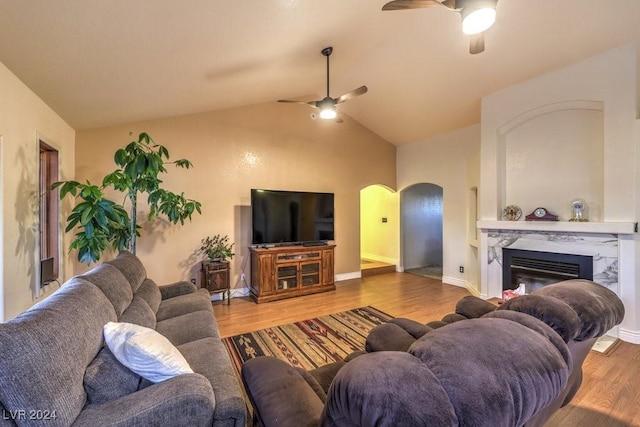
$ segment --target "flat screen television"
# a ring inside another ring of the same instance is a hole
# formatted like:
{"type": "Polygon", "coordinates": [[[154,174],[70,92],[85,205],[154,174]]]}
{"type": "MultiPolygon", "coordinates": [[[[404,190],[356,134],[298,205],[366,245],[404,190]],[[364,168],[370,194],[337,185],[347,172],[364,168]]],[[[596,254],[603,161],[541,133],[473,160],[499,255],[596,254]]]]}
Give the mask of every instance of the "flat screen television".
{"type": "Polygon", "coordinates": [[[334,239],[334,193],[327,193],[251,189],[252,224],[252,245],[269,245],[323,243],[334,239]]]}

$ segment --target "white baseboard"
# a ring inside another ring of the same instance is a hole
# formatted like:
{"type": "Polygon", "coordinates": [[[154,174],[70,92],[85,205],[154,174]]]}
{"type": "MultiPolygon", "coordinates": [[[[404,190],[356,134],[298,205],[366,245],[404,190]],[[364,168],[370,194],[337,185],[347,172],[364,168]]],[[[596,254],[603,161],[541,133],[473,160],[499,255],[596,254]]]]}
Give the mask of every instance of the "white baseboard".
{"type": "Polygon", "coordinates": [[[474,296],[482,298],[481,294],[480,293],[475,286],[465,280],[452,277],[448,276],[442,276],[442,283],[450,284],[455,286],[462,287],[469,291],[474,296]]]}
{"type": "Polygon", "coordinates": [[[634,344],[640,344],[640,331],[631,330],[622,328],[620,328],[619,331],[618,338],[619,338],[624,341],[627,342],[634,344]]]}
{"type": "Polygon", "coordinates": [[[337,281],[341,281],[353,279],[357,279],[362,277],[361,275],[361,271],[357,271],[355,272],[336,274],[334,280],[337,281]]]}
{"type": "Polygon", "coordinates": [[[465,280],[452,277],[448,276],[442,276],[442,279],[441,279],[443,283],[449,284],[460,287],[467,288],[467,283],[465,280]]]}
{"type": "Polygon", "coordinates": [[[397,266],[399,264],[399,260],[397,258],[393,258],[387,257],[371,254],[365,253],[361,253],[361,258],[373,261],[381,262],[389,264],[392,264],[397,266]]]}

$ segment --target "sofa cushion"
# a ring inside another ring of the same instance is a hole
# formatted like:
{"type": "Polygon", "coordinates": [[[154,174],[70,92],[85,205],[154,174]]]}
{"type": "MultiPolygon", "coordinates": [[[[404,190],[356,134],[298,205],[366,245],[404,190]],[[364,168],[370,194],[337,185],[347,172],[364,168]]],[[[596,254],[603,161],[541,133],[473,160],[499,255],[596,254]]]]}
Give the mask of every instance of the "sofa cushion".
{"type": "Polygon", "coordinates": [[[483,318],[505,319],[514,322],[518,323],[538,333],[551,343],[556,349],[562,357],[569,368],[571,370],[573,366],[573,362],[571,354],[565,342],[559,334],[551,327],[539,319],[528,314],[510,310],[498,310],[486,314],[483,318]]]}
{"type": "Polygon", "coordinates": [[[171,343],[177,346],[192,341],[209,337],[219,338],[217,323],[211,309],[207,311],[196,311],[157,322],[156,331],[168,338],[171,343]]]}
{"type": "Polygon", "coordinates": [[[580,279],[574,279],[545,286],[534,293],[538,295],[546,295],[560,299],[573,308],[578,315],[582,323],[582,328],[575,340],[580,341],[601,336],[623,320],[625,312],[624,305],[614,292],[592,281],[580,279]]]}
{"type": "Polygon", "coordinates": [[[157,313],[162,300],[160,291],[157,284],[153,280],[146,278],[142,283],[135,293],[135,296],[138,296],[146,301],[154,313],[157,313]]]}
{"type": "Polygon", "coordinates": [[[146,271],[141,261],[135,255],[128,251],[122,249],[116,258],[106,262],[106,264],[109,264],[119,269],[127,279],[131,286],[132,292],[135,292],[142,283],[146,277],[146,271]]]}
{"type": "Polygon", "coordinates": [[[156,329],[156,319],[154,311],[150,307],[144,299],[137,295],[136,295],[129,306],[118,319],[119,322],[132,323],[138,325],[147,327],[152,329],[156,329]]]}
{"type": "Polygon", "coordinates": [[[88,272],[78,277],[86,280],[94,284],[102,291],[112,304],[119,317],[129,305],[133,298],[133,293],[127,279],[119,269],[107,264],[101,264],[88,272]]]}
{"type": "Polygon", "coordinates": [[[498,308],[499,311],[506,310],[521,312],[534,317],[542,321],[556,331],[566,343],[575,338],[581,329],[581,323],[580,319],[574,310],[568,305],[562,301],[553,297],[542,295],[523,295],[517,298],[513,298],[507,301],[498,308]]]}
{"type": "Polygon", "coordinates": [[[104,327],[104,335],[107,345],[118,361],[136,373],[152,382],[161,382],[179,375],[193,372],[188,363],[179,351],[163,336],[154,330],[137,325],[125,323],[108,322],[104,327]]]}
{"type": "Polygon", "coordinates": [[[56,413],[56,425],[71,425],[87,402],[83,383],[86,368],[103,346],[102,326],[109,321],[117,319],[114,308],[105,295],[94,285],[80,278],[73,278],[48,297],[7,323],[0,324],[0,397],[7,411],[41,411],[45,409],[56,413]]]}
{"type": "Polygon", "coordinates": [[[205,338],[189,342],[177,347],[195,372],[204,376],[209,380],[213,388],[216,400],[216,406],[214,415],[215,419],[227,424],[229,419],[245,419],[246,404],[242,397],[242,389],[239,382],[225,346],[218,338],[205,338]]]}
{"type": "Polygon", "coordinates": [[[87,399],[89,404],[99,404],[109,402],[134,392],[140,387],[141,376],[135,373],[120,363],[106,345],[88,366],[84,376],[84,387],[87,394],[87,399]]]}
{"type": "Polygon", "coordinates": [[[434,329],[425,325],[410,319],[404,318],[394,318],[388,322],[396,324],[399,326],[415,338],[419,338],[426,333],[434,329]]]}
{"type": "Polygon", "coordinates": [[[362,355],[352,360],[340,369],[329,389],[325,406],[322,416],[322,425],[347,426],[449,426],[466,425],[458,422],[457,416],[446,392],[438,380],[425,364],[415,357],[405,352],[384,351],[362,355]]]}
{"type": "MultiPolygon", "coordinates": [[[[414,343],[408,352],[419,358],[435,375],[449,396],[461,425],[477,425],[510,426],[523,425],[526,420],[553,401],[562,391],[568,382],[569,368],[557,348],[547,339],[541,339],[540,333],[514,321],[497,318],[481,318],[457,322],[428,333],[414,343]]],[[[527,318],[541,328],[556,336],[559,345],[566,346],[555,332],[541,321],[522,313],[502,311],[509,314],[527,318]]]]}
{"type": "Polygon", "coordinates": [[[209,292],[205,289],[199,289],[197,292],[178,296],[162,301],[156,313],[157,320],[159,321],[196,311],[212,311],[212,307],[209,292]]]}
{"type": "Polygon", "coordinates": [[[455,310],[455,313],[463,316],[469,318],[478,318],[489,312],[494,311],[497,307],[497,306],[489,302],[475,296],[471,295],[464,297],[457,302],[455,310]]]}
{"type": "Polygon", "coordinates": [[[383,323],[374,327],[367,336],[365,344],[365,349],[367,352],[386,351],[390,350],[401,351],[407,351],[411,345],[415,342],[416,338],[399,325],[394,323],[389,322],[387,323],[383,323]]]}

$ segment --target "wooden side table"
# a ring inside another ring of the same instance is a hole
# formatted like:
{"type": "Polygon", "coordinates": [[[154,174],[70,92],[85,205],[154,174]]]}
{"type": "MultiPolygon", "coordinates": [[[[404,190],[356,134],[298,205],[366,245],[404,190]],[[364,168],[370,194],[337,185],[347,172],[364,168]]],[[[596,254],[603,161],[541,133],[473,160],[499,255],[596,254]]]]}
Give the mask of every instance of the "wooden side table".
{"type": "Polygon", "coordinates": [[[222,293],[222,299],[224,303],[225,295],[226,293],[227,305],[230,305],[230,272],[229,268],[230,264],[228,261],[221,262],[217,261],[202,261],[202,278],[201,285],[208,290],[211,294],[218,293],[222,293]]]}

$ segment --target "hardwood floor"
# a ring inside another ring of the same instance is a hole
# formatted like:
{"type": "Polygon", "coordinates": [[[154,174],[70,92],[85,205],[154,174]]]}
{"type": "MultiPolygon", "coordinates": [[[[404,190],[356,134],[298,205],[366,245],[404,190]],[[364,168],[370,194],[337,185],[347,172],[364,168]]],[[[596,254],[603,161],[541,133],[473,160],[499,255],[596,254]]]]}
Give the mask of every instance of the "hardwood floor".
{"type": "MultiPolygon", "coordinates": [[[[248,298],[234,298],[230,305],[214,303],[214,311],[223,337],[316,317],[362,306],[370,305],[395,317],[406,317],[425,323],[431,320],[436,320],[453,311],[456,301],[469,294],[464,288],[443,284],[437,280],[404,273],[390,273],[363,278],[338,282],[336,291],[260,304],[256,304],[248,298]]],[[[570,404],[558,411],[545,427],[640,426],[640,346],[623,342],[608,356],[591,352],[583,365],[584,377],[581,388],[570,404]]]]}

